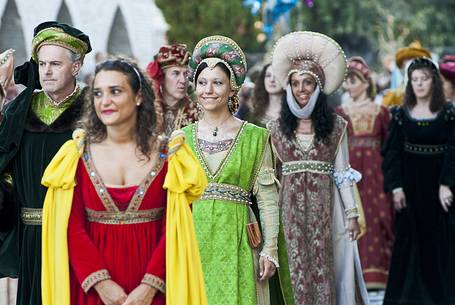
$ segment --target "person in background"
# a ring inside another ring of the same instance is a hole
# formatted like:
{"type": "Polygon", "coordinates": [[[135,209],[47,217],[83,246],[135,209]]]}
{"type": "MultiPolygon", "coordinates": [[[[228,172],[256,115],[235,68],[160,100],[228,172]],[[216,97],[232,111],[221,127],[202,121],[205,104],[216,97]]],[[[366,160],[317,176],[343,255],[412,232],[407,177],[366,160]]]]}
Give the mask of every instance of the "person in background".
{"type": "MultiPolygon", "coordinates": [[[[1,123],[3,109],[7,102],[7,90],[12,82],[12,79],[14,67],[14,49],[9,49],[0,54],[0,121],[1,123]]],[[[12,214],[11,211],[5,211],[5,209],[10,209],[13,205],[14,199],[12,198],[12,181],[8,175],[0,181],[1,184],[0,189],[6,190],[6,193],[0,192],[0,201],[3,205],[0,205],[0,233],[11,224],[11,220],[7,217],[12,214]]],[[[7,278],[2,278],[0,281],[0,304],[11,305],[16,304],[17,284],[17,279],[7,278]]]]}
{"type": "Polygon", "coordinates": [[[189,98],[188,93],[188,63],[190,56],[185,44],[173,44],[171,45],[165,45],[160,48],[158,53],[154,56],[154,60],[147,65],[147,72],[153,83],[153,88],[156,98],[158,121],[158,129],[163,128],[165,134],[168,136],[174,131],[186,126],[195,121],[199,118],[199,110],[196,103],[189,98]]]}
{"type": "Polygon", "coordinates": [[[68,25],[52,21],[39,24],[35,29],[32,42],[32,57],[30,61],[17,68],[15,72],[16,83],[26,85],[26,89],[11,102],[6,109],[0,127],[0,177],[4,178],[6,173],[10,173],[14,183],[15,207],[17,214],[9,216],[15,223],[3,232],[4,236],[0,242],[0,275],[19,277],[17,305],[41,305],[41,240],[42,208],[46,189],[40,182],[45,168],[63,143],[71,138],[72,131],[82,112],[84,89],[76,81],[76,77],[80,70],[84,61],[84,56],[91,51],[90,38],[79,30],[68,25]]]}
{"type": "Polygon", "coordinates": [[[366,221],[368,228],[364,236],[359,240],[358,244],[364,279],[368,289],[385,289],[386,286],[394,235],[393,230],[393,219],[394,211],[391,196],[384,193],[383,188],[383,176],[381,170],[382,158],[380,149],[386,138],[390,115],[388,109],[374,103],[375,89],[370,70],[364,59],[360,57],[353,57],[348,60],[348,71],[344,86],[352,100],[337,108],[336,112],[348,122],[348,135],[349,157],[351,166],[362,173],[362,180],[357,183],[361,199],[365,212],[366,221]]]}
{"type": "Polygon", "coordinates": [[[406,70],[409,64],[413,59],[422,57],[431,58],[431,53],[427,49],[423,48],[419,41],[413,41],[409,46],[400,48],[395,55],[396,66],[396,70],[392,71],[392,75],[395,73],[399,75],[400,80],[397,87],[393,88],[384,94],[383,101],[383,105],[387,107],[391,107],[395,105],[403,105],[405,86],[407,81],[406,78],[406,70]]]}
{"type": "Polygon", "coordinates": [[[393,194],[393,201],[396,211],[395,238],[384,302],[385,305],[410,304],[435,305],[446,305],[455,304],[455,291],[452,287],[455,283],[455,234],[455,210],[453,206],[453,195],[455,184],[455,109],[452,103],[446,102],[438,69],[429,58],[413,59],[408,69],[408,81],[406,85],[404,104],[391,109],[392,117],[389,127],[389,134],[383,149],[384,191],[393,194]]]}
{"type": "Polygon", "coordinates": [[[275,78],[285,91],[279,119],[268,123],[267,127],[271,134],[272,143],[277,159],[277,170],[281,175],[280,201],[279,270],[281,289],[285,304],[312,305],[317,304],[336,305],[368,304],[367,293],[362,275],[356,240],[361,232],[358,220],[360,213],[356,202],[355,184],[360,178],[360,174],[351,168],[349,161],[347,123],[344,119],[334,113],[327,103],[327,95],[335,91],[342,83],[345,75],[346,63],[343,50],[334,40],[322,34],[313,32],[295,32],[286,35],[279,39],[273,52],[272,67],[275,78]]]}
{"type": "Polygon", "coordinates": [[[264,128],[269,121],[278,119],[281,109],[281,103],[284,91],[280,84],[276,80],[273,74],[271,64],[266,64],[263,68],[256,82],[253,94],[252,103],[252,110],[249,115],[249,121],[264,128]]]}
{"type": "Polygon", "coordinates": [[[447,100],[451,102],[455,102],[455,55],[445,55],[439,63],[439,67],[441,75],[441,79],[443,83],[444,94],[447,100]]]}

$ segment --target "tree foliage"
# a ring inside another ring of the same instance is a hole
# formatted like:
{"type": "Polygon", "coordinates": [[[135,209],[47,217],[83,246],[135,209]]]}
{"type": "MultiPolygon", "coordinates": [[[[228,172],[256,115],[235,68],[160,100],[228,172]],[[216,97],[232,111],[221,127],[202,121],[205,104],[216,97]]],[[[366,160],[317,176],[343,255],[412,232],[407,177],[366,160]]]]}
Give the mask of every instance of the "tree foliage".
{"type": "Polygon", "coordinates": [[[420,40],[425,47],[431,48],[449,46],[455,46],[455,37],[453,33],[455,26],[455,1],[451,0],[368,0],[346,1],[316,0],[312,9],[308,9],[302,6],[299,10],[295,10],[292,15],[292,28],[318,31],[335,37],[339,36],[366,39],[373,49],[377,49],[381,53],[392,53],[399,47],[407,45],[414,40],[420,40]]]}
{"type": "MultiPolygon", "coordinates": [[[[455,27],[455,0],[358,0],[350,1],[314,0],[314,5],[311,9],[304,5],[300,5],[293,10],[289,20],[290,26],[285,26],[285,31],[293,30],[311,30],[327,34],[339,41],[349,56],[354,55],[362,55],[371,63],[377,62],[378,57],[388,54],[394,54],[399,47],[405,46],[415,40],[420,40],[422,45],[433,50],[441,51],[440,47],[452,47],[455,51],[455,38],[453,34],[455,27]]],[[[248,9],[243,7],[242,0],[155,0],[158,6],[163,10],[166,20],[170,25],[168,36],[169,42],[179,42],[186,43],[191,50],[200,39],[209,35],[219,34],[231,37],[247,52],[254,52],[271,51],[273,40],[265,45],[258,43],[256,39],[258,32],[254,27],[254,23],[258,18],[251,15],[248,9]]],[[[274,40],[284,33],[274,33],[274,40]]]]}
{"type": "Polygon", "coordinates": [[[242,0],[155,0],[158,7],[162,9],[166,20],[170,26],[168,33],[168,39],[170,43],[186,43],[190,49],[194,48],[195,44],[204,37],[217,34],[227,36],[236,41],[244,51],[254,52],[263,50],[263,45],[257,42],[256,37],[258,32],[254,27],[255,18],[250,14],[249,10],[242,6],[242,0]]]}

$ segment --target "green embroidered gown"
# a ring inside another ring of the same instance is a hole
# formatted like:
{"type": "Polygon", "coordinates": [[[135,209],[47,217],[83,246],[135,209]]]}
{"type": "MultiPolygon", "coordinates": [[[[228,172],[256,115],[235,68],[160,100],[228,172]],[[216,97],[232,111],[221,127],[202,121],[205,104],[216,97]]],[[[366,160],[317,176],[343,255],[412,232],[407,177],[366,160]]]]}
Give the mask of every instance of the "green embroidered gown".
{"type": "Polygon", "coordinates": [[[209,184],[202,198],[193,204],[193,217],[201,258],[208,301],[209,305],[258,305],[269,304],[268,291],[268,281],[259,281],[257,271],[258,254],[277,264],[277,250],[278,220],[277,194],[268,131],[249,123],[244,122],[236,136],[226,141],[227,145],[222,149],[211,147],[216,152],[209,155],[203,147],[206,141],[199,139],[197,123],[185,127],[186,140],[200,161],[206,173],[209,184]],[[248,206],[250,193],[256,194],[261,217],[263,244],[259,247],[260,253],[250,247],[246,229],[250,217],[254,217],[248,206]]]}
{"type": "Polygon", "coordinates": [[[11,173],[14,184],[14,191],[16,196],[14,222],[13,227],[0,233],[0,276],[19,277],[17,305],[41,305],[41,226],[39,217],[27,224],[21,220],[20,213],[24,208],[39,211],[42,207],[47,189],[41,185],[42,174],[57,151],[67,140],[71,139],[72,131],[82,112],[83,98],[80,90],[76,88],[75,92],[58,106],[50,106],[51,102],[43,91],[32,93],[27,89],[9,104],[0,127],[0,171],[2,175],[7,172],[11,173]]]}

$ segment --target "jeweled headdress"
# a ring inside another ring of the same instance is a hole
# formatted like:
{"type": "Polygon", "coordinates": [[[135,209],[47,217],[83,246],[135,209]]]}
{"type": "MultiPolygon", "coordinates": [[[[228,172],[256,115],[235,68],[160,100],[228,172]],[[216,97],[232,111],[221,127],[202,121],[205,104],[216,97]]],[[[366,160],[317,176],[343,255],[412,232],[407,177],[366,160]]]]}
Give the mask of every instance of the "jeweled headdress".
{"type": "Polygon", "coordinates": [[[343,50],[333,39],[320,33],[305,31],[289,33],[278,40],[275,46],[272,59],[272,68],[276,78],[284,89],[288,84],[290,75],[296,72],[302,74],[310,74],[317,82],[322,92],[326,94],[331,94],[340,86],[344,79],[346,70],[346,58],[343,50]]]}
{"type": "Polygon", "coordinates": [[[189,77],[190,81],[194,82],[195,74],[200,64],[205,63],[212,68],[218,63],[222,63],[230,70],[230,83],[233,90],[238,91],[244,82],[247,70],[247,65],[245,56],[239,45],[231,39],[227,37],[217,35],[208,37],[207,37],[199,41],[196,46],[189,62],[189,77]]]}
{"type": "Polygon", "coordinates": [[[173,66],[181,66],[186,67],[189,61],[190,55],[185,44],[173,44],[169,45],[165,45],[160,48],[158,52],[154,57],[154,60],[148,64],[147,68],[147,72],[150,77],[155,80],[161,80],[164,75],[163,69],[173,66]]]}
{"type": "Polygon", "coordinates": [[[53,21],[43,22],[34,29],[34,36],[32,42],[32,57],[37,63],[37,55],[39,48],[45,45],[56,45],[68,49],[77,54],[80,54],[83,60],[85,55],[91,51],[91,44],[88,36],[81,31],[69,25],[53,21]]]}
{"type": "Polygon", "coordinates": [[[368,80],[370,77],[370,72],[369,67],[365,60],[361,57],[359,56],[355,56],[348,59],[348,71],[352,71],[356,73],[365,80],[368,80]]]}

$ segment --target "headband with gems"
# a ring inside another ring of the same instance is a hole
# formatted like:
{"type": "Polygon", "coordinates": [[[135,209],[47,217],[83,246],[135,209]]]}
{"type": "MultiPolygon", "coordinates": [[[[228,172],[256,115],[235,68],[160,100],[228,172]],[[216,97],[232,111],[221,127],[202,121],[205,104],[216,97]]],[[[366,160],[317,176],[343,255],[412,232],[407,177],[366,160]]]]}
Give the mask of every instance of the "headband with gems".
{"type": "Polygon", "coordinates": [[[124,59],[120,59],[119,61],[128,65],[133,70],[137,77],[139,84],[139,92],[143,91],[142,90],[142,78],[139,72],[135,66],[131,63],[128,61],[124,59]]]}
{"type": "Polygon", "coordinates": [[[439,77],[439,70],[437,66],[431,59],[425,57],[421,57],[419,58],[413,59],[408,68],[407,69],[408,76],[410,79],[411,75],[411,74],[414,70],[414,66],[419,64],[423,66],[424,67],[430,68],[436,76],[437,77],[439,77]]]}
{"type": "Polygon", "coordinates": [[[232,89],[238,91],[241,87],[244,81],[247,67],[245,55],[239,46],[231,39],[224,36],[217,35],[213,36],[207,37],[198,42],[189,63],[189,77],[190,81],[195,82],[195,74],[201,64],[205,63],[212,69],[219,63],[223,63],[230,72],[230,82],[232,89]]]}

